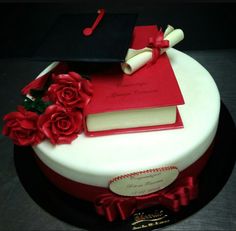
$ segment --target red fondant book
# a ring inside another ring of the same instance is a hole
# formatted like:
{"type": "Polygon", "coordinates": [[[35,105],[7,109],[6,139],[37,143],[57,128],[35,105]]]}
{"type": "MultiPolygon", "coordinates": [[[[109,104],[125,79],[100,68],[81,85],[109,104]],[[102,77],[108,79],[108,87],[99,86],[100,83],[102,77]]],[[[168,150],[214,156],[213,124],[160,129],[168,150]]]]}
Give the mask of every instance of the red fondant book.
{"type": "MultiPolygon", "coordinates": [[[[179,128],[183,126],[182,121],[176,105],[184,104],[184,100],[174,73],[168,58],[167,54],[163,54],[158,59],[155,64],[147,65],[136,72],[131,76],[124,74],[119,66],[109,67],[105,70],[92,76],[93,96],[90,102],[84,110],[84,115],[85,134],[90,136],[107,135],[121,133],[144,131],[168,129],[179,128]]],[[[154,36],[157,30],[156,26],[139,26],[135,28],[133,41],[131,47],[138,49],[145,47],[150,36],[154,36]]]]}

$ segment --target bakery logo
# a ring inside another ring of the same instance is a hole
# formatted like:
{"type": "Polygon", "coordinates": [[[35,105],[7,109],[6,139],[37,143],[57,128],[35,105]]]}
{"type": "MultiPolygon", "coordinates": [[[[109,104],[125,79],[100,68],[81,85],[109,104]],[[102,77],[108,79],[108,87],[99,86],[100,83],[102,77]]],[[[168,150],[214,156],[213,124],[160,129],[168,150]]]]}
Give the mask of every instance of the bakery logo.
{"type": "Polygon", "coordinates": [[[151,229],[155,228],[162,227],[170,223],[170,220],[168,214],[163,210],[156,210],[158,209],[151,211],[147,212],[141,211],[143,212],[138,212],[133,215],[133,221],[131,224],[131,230],[146,230],[151,228],[151,229]]]}

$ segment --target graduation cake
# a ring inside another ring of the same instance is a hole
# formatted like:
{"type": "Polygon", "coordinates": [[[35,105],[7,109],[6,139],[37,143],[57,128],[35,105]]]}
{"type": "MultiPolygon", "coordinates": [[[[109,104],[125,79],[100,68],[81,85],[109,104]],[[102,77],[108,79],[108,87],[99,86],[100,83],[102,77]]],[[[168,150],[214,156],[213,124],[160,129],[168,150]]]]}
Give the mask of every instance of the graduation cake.
{"type": "Polygon", "coordinates": [[[64,191],[78,198],[90,201],[99,215],[105,216],[107,220],[126,219],[136,211],[159,203],[177,213],[182,207],[187,205],[198,196],[198,177],[205,165],[211,153],[218,124],[220,108],[220,97],[216,84],[207,70],[191,57],[171,47],[183,39],[183,32],[170,26],[164,31],[154,25],[146,26],[135,26],[135,16],[123,14],[119,16],[124,25],[117,23],[116,18],[100,10],[94,21],[92,14],[83,21],[84,15],[68,17],[55,25],[36,53],[38,57],[60,60],[51,64],[34,80],[21,90],[26,99],[16,112],[11,112],[4,117],[5,124],[2,132],[11,138],[16,145],[32,146],[38,165],[51,182],[64,191]],[[80,21],[78,30],[71,28],[71,21],[80,21]],[[66,32],[62,34],[63,28],[70,32],[69,40],[65,38],[66,32]],[[110,29],[120,31],[124,30],[123,37],[110,29]]]}

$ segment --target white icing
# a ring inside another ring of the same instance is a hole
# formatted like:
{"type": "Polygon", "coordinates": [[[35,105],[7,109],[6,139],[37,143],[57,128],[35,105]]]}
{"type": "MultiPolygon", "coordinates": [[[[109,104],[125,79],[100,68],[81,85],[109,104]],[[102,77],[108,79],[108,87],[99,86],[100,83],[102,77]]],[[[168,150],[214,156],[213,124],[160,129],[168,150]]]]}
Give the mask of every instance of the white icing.
{"type": "Polygon", "coordinates": [[[56,172],[72,180],[83,183],[96,186],[107,187],[110,180],[114,177],[130,173],[167,166],[176,166],[180,172],[196,161],[207,149],[214,138],[217,129],[220,107],[220,96],[216,85],[213,79],[206,69],[193,59],[187,55],[172,48],[167,51],[171,62],[185,100],[185,104],[178,107],[184,124],[184,128],[180,129],[139,133],[125,134],[97,137],[87,137],[83,134],[81,135],[69,145],[59,145],[53,146],[46,140],[34,147],[33,147],[39,158],[48,166],[56,172]]]}

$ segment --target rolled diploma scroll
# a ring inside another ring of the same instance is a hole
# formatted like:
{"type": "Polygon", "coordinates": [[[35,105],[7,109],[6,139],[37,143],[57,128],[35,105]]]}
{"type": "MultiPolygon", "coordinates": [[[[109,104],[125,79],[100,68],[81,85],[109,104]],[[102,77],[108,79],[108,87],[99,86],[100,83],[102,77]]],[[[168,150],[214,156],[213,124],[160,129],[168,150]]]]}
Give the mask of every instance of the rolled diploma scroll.
{"type": "MultiPolygon", "coordinates": [[[[184,39],[184,34],[182,30],[180,29],[176,29],[174,30],[170,33],[165,36],[167,37],[164,37],[164,39],[169,41],[169,48],[174,46],[178,43],[184,39]]],[[[161,54],[165,52],[168,48],[163,48],[165,49],[161,49],[161,54]]]]}
{"type": "MultiPolygon", "coordinates": [[[[129,49],[126,56],[125,61],[125,62],[121,64],[121,67],[124,73],[130,75],[139,69],[147,63],[152,59],[152,49],[148,47],[146,47],[138,50],[134,49],[129,49]]],[[[169,40],[169,47],[173,47],[174,46],[178,43],[184,38],[184,34],[182,30],[180,29],[174,29],[174,28],[170,26],[169,25],[165,31],[164,36],[164,40],[169,40]]],[[[169,48],[164,48],[166,49],[161,49],[161,54],[162,54],[169,48]]]]}
{"type": "Polygon", "coordinates": [[[139,50],[131,49],[129,49],[125,59],[125,63],[121,63],[121,67],[124,73],[129,75],[133,73],[140,68],[146,64],[152,57],[152,49],[147,47],[144,48],[139,50]]]}

